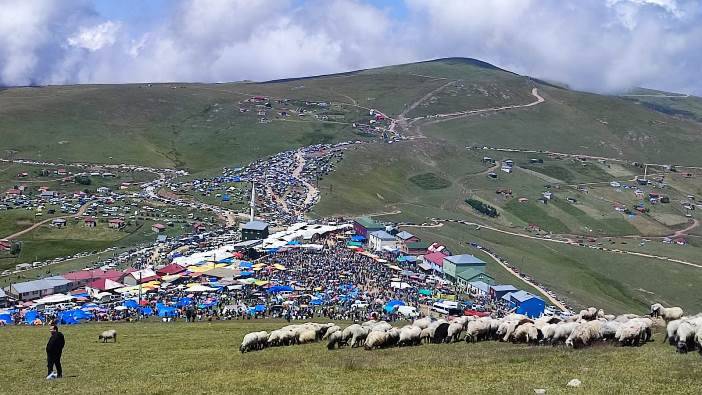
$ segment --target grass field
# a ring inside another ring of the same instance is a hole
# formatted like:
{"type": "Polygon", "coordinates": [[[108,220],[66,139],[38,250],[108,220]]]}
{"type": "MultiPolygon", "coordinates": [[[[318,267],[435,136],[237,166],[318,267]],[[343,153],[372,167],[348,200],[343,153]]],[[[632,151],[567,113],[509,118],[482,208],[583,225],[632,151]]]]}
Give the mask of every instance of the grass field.
{"type": "Polygon", "coordinates": [[[170,393],[327,393],[332,394],[403,393],[514,393],[527,394],[538,388],[545,388],[548,394],[569,393],[605,394],[620,393],[655,394],[667,393],[698,394],[702,389],[702,362],[696,352],[681,356],[661,342],[661,334],[656,334],[656,341],[637,348],[601,346],[580,350],[489,342],[475,344],[459,343],[378,350],[348,349],[328,351],[323,344],[284,347],[243,354],[237,350],[244,334],[251,331],[272,330],[285,324],[274,321],[231,321],[227,322],[188,324],[184,323],[86,324],[62,328],[67,343],[62,360],[65,378],[49,382],[45,380],[45,344],[48,337],[48,328],[8,327],[0,328],[0,352],[4,357],[2,393],[33,393],[38,391],[56,394],[74,394],[93,393],[98,389],[105,393],[161,394],[170,393]],[[97,335],[108,327],[118,330],[118,343],[97,343],[97,335]],[[575,377],[583,382],[579,389],[567,388],[566,384],[575,377]]]}

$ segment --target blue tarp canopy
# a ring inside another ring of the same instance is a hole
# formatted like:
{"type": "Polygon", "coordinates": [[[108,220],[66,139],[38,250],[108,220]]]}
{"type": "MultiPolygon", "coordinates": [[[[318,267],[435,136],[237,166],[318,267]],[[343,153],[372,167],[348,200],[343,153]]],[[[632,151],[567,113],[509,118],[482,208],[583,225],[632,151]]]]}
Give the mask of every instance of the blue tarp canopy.
{"type": "Polygon", "coordinates": [[[396,309],[395,308],[400,306],[404,306],[405,304],[403,301],[399,300],[391,300],[386,304],[385,308],[384,308],[386,312],[391,312],[396,309]]]}
{"type": "Polygon", "coordinates": [[[240,269],[249,269],[253,267],[253,264],[250,262],[245,261],[241,261],[239,264],[240,269]]]}
{"type": "Polygon", "coordinates": [[[243,271],[242,270],[239,274],[240,277],[249,277],[253,275],[253,272],[243,271]]]}
{"type": "Polygon", "coordinates": [[[258,313],[261,312],[265,312],[266,310],[266,306],[262,304],[261,304],[254,306],[254,311],[258,313]]]}
{"type": "Polygon", "coordinates": [[[153,309],[150,307],[143,307],[145,308],[140,308],[139,310],[142,315],[149,316],[153,315],[153,309]]]}
{"type": "Polygon", "coordinates": [[[276,285],[278,286],[273,286],[268,289],[267,292],[270,293],[289,292],[294,291],[293,287],[285,285],[286,286],[280,285],[276,285]]]}
{"type": "Polygon", "coordinates": [[[129,299],[130,300],[125,300],[123,303],[124,306],[130,309],[134,309],[138,308],[138,304],[135,300],[129,299]]]}
{"type": "Polygon", "coordinates": [[[159,317],[173,317],[175,316],[176,308],[167,306],[160,303],[156,306],[157,308],[159,317]]]}
{"type": "Polygon", "coordinates": [[[24,322],[27,324],[31,324],[38,318],[43,322],[41,315],[38,311],[30,310],[32,311],[28,311],[25,313],[24,322]]]}
{"type": "Polygon", "coordinates": [[[79,309],[71,310],[58,313],[58,319],[59,323],[66,325],[70,325],[77,324],[82,320],[87,320],[93,317],[92,313],[84,311],[79,309]]]}
{"type": "Polygon", "coordinates": [[[7,324],[13,324],[14,322],[14,321],[11,314],[0,314],[0,321],[2,321],[6,323],[7,324]]]}
{"type": "Polygon", "coordinates": [[[315,298],[311,300],[309,304],[315,306],[317,306],[322,305],[323,301],[324,300],[317,298],[315,298]]]}
{"type": "Polygon", "coordinates": [[[351,241],[360,242],[361,242],[367,239],[364,236],[360,235],[355,235],[351,236],[351,241]]]}
{"type": "Polygon", "coordinates": [[[188,306],[191,304],[192,304],[192,299],[187,297],[183,297],[178,300],[176,304],[178,308],[179,307],[183,307],[188,306]]]}
{"type": "Polygon", "coordinates": [[[89,295],[86,293],[79,293],[77,294],[73,294],[72,296],[76,298],[89,298],[89,295]]]}
{"type": "Polygon", "coordinates": [[[226,202],[229,201],[230,201],[230,196],[228,194],[224,194],[223,196],[222,194],[222,201],[226,202]]]}

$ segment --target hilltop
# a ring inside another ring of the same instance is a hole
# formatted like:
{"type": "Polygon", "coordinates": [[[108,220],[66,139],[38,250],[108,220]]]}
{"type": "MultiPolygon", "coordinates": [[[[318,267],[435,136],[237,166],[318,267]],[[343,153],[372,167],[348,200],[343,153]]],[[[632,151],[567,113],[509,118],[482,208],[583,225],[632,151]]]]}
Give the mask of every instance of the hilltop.
{"type": "MultiPolygon", "coordinates": [[[[695,196],[702,195],[699,153],[702,146],[702,99],[642,89],[620,97],[578,91],[514,73],[474,59],[450,58],[336,74],[262,82],[191,84],[186,83],[55,86],[0,90],[0,158],[93,163],[118,163],[189,170],[191,177],[210,176],[288,150],[323,143],[357,141],[330,174],[317,178],[321,200],[309,213],[314,217],[376,214],[380,220],[408,223],[408,230],[427,240],[441,241],[457,252],[472,244],[495,250],[521,272],[531,275],[576,306],[594,304],[615,311],[642,310],[654,300],[690,307],[702,302],[692,290],[702,278],[700,230],[694,220],[695,196]],[[465,202],[469,197],[494,207],[500,215],[494,219],[481,215],[465,202]],[[444,224],[439,219],[462,220],[474,225],[444,224]],[[644,172],[654,182],[636,187],[644,172]],[[651,201],[650,194],[668,199],[651,201]],[[501,169],[513,162],[508,172],[501,169]]],[[[490,273],[503,282],[513,276],[474,247],[469,251],[488,260],[490,273]]],[[[219,198],[203,192],[185,196],[211,205],[224,205],[219,198]]],[[[18,181],[9,173],[0,179],[8,188],[18,181]]],[[[246,190],[237,189],[239,204],[247,203],[246,190]]],[[[3,226],[15,230],[18,221],[3,226]]]]}

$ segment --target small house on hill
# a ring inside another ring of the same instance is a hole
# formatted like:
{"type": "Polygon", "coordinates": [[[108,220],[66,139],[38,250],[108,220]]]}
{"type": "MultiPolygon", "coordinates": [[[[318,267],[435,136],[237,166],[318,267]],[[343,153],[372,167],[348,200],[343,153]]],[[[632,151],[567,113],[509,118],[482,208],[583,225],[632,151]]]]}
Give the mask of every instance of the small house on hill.
{"type": "Polygon", "coordinates": [[[163,232],[166,230],[166,226],[162,224],[158,223],[152,225],[152,231],[159,233],[163,232]]]}
{"type": "Polygon", "coordinates": [[[110,219],[108,222],[108,227],[114,229],[121,229],[125,227],[126,225],[125,221],[121,219],[115,218],[114,219],[110,219]]]}
{"type": "Polygon", "coordinates": [[[57,218],[52,220],[52,226],[59,228],[63,228],[66,227],[67,223],[67,220],[64,218],[57,218]]]}
{"type": "Polygon", "coordinates": [[[93,217],[87,217],[84,219],[84,223],[86,227],[96,227],[97,223],[96,219],[93,217]]]}
{"type": "Polygon", "coordinates": [[[502,300],[506,301],[515,311],[518,314],[522,314],[532,318],[537,318],[541,316],[545,309],[545,301],[538,297],[525,291],[519,290],[521,291],[512,292],[503,296],[502,300]]]}

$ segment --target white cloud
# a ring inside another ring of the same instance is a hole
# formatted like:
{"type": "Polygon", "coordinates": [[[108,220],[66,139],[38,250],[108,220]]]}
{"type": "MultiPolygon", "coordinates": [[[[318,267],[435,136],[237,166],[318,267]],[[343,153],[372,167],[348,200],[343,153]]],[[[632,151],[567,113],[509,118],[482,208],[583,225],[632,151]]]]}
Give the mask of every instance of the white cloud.
{"type": "Polygon", "coordinates": [[[117,38],[117,34],[120,28],[120,24],[112,21],[108,21],[91,27],[83,27],[75,35],[68,37],[67,42],[70,46],[83,48],[93,52],[114,44],[117,38]]]}
{"type": "Polygon", "coordinates": [[[125,22],[100,18],[87,0],[0,0],[0,84],[166,81],[230,81],[246,79],[260,80],[336,72],[438,57],[461,56],[478,58],[521,73],[566,82],[577,88],[600,91],[620,90],[640,85],[702,94],[702,83],[697,79],[702,58],[702,11],[697,0],[605,0],[593,1],[563,0],[406,0],[407,17],[399,21],[390,10],[360,0],[306,1],[281,0],[273,3],[261,0],[180,0],[163,14],[161,22],[148,28],[128,26],[125,22]]]}

